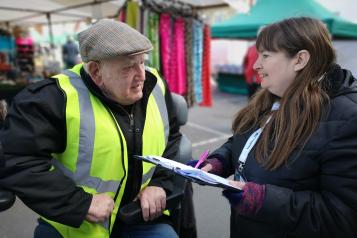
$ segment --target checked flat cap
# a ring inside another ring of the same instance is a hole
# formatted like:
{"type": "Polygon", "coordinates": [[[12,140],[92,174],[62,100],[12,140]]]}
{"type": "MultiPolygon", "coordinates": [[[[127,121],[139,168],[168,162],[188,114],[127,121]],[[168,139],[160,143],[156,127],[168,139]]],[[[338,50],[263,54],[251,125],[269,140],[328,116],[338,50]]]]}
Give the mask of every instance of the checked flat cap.
{"type": "Polygon", "coordinates": [[[102,19],[78,34],[78,38],[81,57],[84,62],[93,61],[97,61],[118,56],[129,56],[144,53],[151,51],[153,47],[149,39],[128,25],[124,23],[117,21],[106,19],[102,19]]]}

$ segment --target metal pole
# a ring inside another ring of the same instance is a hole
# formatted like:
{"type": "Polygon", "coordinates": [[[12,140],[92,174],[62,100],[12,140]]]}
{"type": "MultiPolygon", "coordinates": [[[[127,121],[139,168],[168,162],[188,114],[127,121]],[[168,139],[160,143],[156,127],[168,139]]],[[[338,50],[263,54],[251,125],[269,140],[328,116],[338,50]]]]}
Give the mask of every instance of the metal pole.
{"type": "Polygon", "coordinates": [[[53,31],[52,30],[51,14],[50,13],[46,13],[46,15],[48,22],[49,32],[50,44],[52,50],[54,47],[53,31]]]}

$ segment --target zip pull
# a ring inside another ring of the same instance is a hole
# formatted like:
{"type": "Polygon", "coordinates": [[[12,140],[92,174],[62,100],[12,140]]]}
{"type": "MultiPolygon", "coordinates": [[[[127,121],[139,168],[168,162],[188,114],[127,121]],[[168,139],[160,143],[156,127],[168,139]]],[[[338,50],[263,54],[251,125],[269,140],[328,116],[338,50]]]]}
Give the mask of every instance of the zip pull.
{"type": "Polygon", "coordinates": [[[129,114],[130,126],[130,128],[133,128],[134,126],[134,119],[133,114],[129,114]]]}
{"type": "Polygon", "coordinates": [[[129,115],[130,124],[130,128],[133,129],[134,127],[134,112],[136,104],[135,102],[131,109],[131,111],[129,115]]]}

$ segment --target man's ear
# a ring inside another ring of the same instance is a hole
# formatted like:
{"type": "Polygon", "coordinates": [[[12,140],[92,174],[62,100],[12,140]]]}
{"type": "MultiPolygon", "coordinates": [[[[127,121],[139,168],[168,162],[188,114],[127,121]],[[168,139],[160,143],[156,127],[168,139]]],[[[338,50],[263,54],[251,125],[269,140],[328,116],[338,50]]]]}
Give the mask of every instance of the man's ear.
{"type": "Polygon", "coordinates": [[[87,63],[88,74],[90,75],[94,83],[99,87],[102,85],[103,81],[102,82],[102,77],[100,69],[100,67],[99,63],[92,61],[91,61],[87,63]]]}
{"type": "Polygon", "coordinates": [[[294,68],[295,71],[299,71],[303,69],[306,66],[310,59],[310,53],[306,50],[300,50],[296,55],[295,57],[296,59],[295,63],[294,68]]]}

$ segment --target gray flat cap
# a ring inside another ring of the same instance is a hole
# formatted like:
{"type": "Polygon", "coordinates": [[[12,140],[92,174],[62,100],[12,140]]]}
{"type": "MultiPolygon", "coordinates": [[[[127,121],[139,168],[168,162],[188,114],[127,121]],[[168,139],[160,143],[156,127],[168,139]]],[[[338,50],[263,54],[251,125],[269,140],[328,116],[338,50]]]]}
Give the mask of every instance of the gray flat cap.
{"type": "Polygon", "coordinates": [[[78,38],[81,57],[84,62],[101,60],[117,56],[127,56],[150,52],[153,47],[149,39],[128,25],[124,23],[117,21],[107,19],[103,19],[78,34],[78,38]]]}

